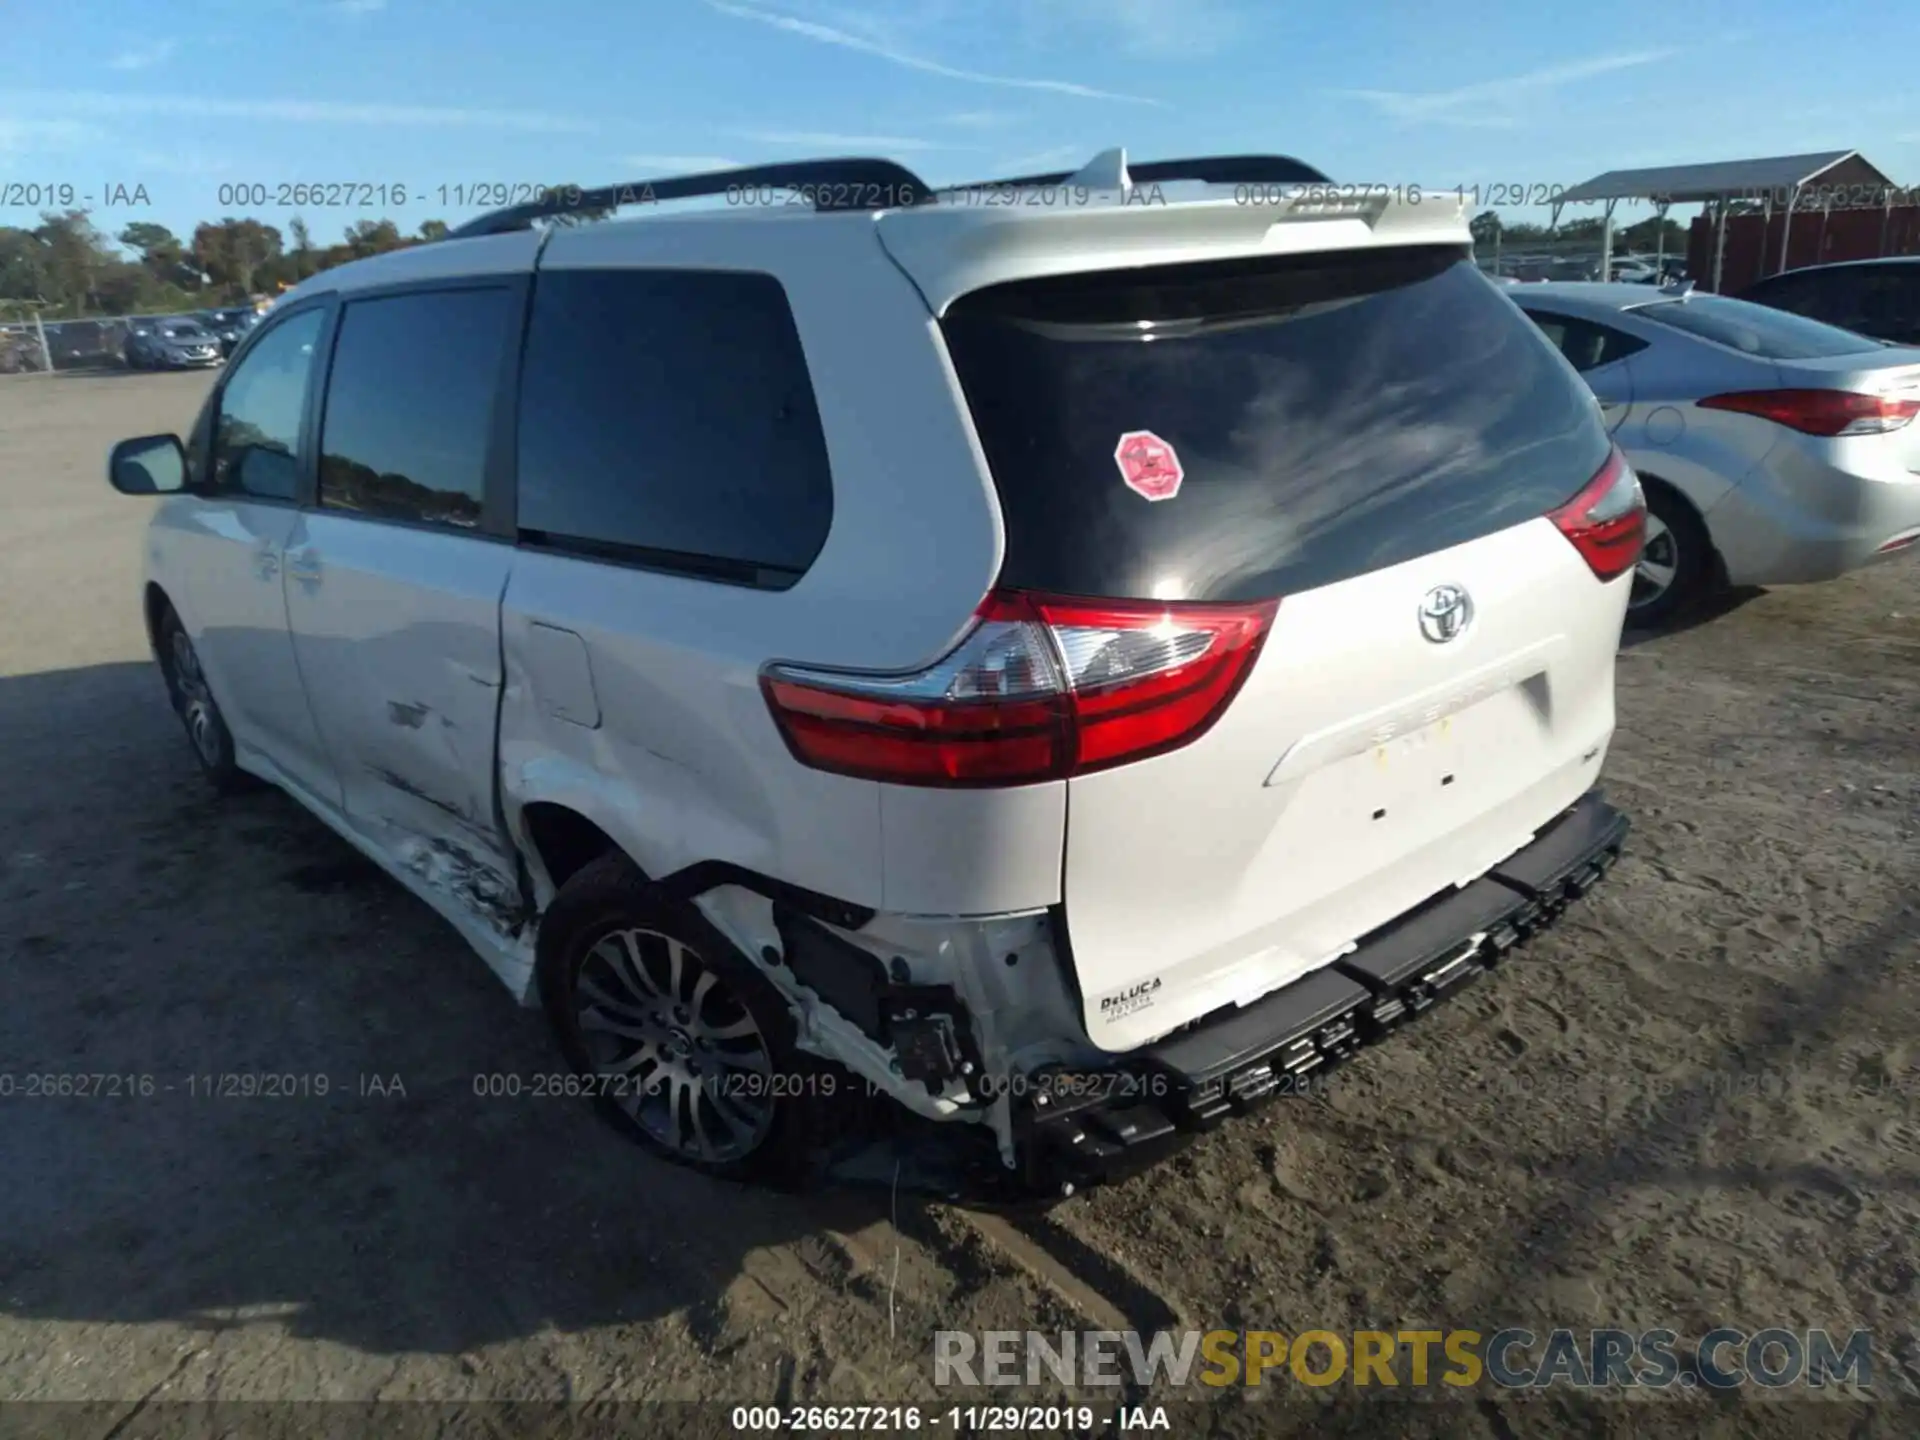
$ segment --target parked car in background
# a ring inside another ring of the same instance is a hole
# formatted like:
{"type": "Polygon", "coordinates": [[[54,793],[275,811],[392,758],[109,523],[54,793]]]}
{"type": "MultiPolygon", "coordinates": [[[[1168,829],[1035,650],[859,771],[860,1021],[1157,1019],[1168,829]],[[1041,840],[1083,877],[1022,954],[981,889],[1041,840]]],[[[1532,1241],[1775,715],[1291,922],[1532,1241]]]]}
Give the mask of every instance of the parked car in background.
{"type": "MultiPolygon", "coordinates": [[[[1275,205],[1254,216],[1196,175],[1197,198],[1138,206],[1118,150],[1060,182],[1089,197],[1066,236],[1038,209],[916,204],[856,215],[773,211],[533,229],[513,210],[477,222],[455,241],[343,264],[286,295],[238,353],[191,433],[123,442],[108,473],[122,491],[153,495],[143,613],[174,704],[213,783],[277,782],[456,926],[522,1000],[541,999],[583,1093],[656,1153],[720,1174],[783,1173],[833,1128],[832,1087],[857,1081],[977,1146],[984,1167],[1050,1193],[1129,1165],[1393,1031],[1585,893],[1617,855],[1628,823],[1595,789],[1613,734],[1615,658],[1644,517],[1640,490],[1577,378],[1477,270],[1461,208],[1371,200],[1364,219],[1275,205]]],[[[859,163],[869,192],[876,162],[819,162],[787,174],[826,195],[859,163]]],[[[885,189],[928,193],[894,166],[885,189]]]]}
{"type": "Polygon", "coordinates": [[[130,369],[178,369],[208,367],[220,364],[223,357],[220,338],[195,319],[165,319],[131,329],[123,350],[123,359],[130,369]]]}
{"type": "Polygon", "coordinates": [[[1905,256],[1804,267],[1765,278],[1740,294],[1741,299],[1791,312],[1899,345],[1920,346],[1920,256],[1905,256]]]}
{"type": "Polygon", "coordinates": [[[1611,278],[1618,283],[1644,284],[1657,282],[1661,276],[1656,257],[1635,255],[1615,256],[1610,263],[1611,278]]]}
{"type": "Polygon", "coordinates": [[[201,324],[219,339],[222,357],[229,356],[251,328],[258,322],[259,314],[251,306],[203,311],[196,317],[201,324]]]}
{"type": "Polygon", "coordinates": [[[1647,542],[1636,572],[1628,617],[1636,624],[1657,624],[1717,584],[1774,585],[1826,580],[1908,549],[1920,538],[1920,351],[1889,348],[1860,334],[1736,299],[1626,285],[1548,285],[1508,291],[1591,385],[1614,436],[1643,480],[1649,509],[1647,542]]]}

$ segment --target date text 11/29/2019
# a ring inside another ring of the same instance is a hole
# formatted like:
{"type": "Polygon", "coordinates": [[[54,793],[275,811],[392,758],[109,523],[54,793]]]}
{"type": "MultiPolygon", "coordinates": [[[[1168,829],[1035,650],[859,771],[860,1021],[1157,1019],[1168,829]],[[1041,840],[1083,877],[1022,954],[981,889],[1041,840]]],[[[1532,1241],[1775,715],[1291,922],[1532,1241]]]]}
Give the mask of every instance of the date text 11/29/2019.
{"type": "Polygon", "coordinates": [[[1235,184],[1234,199],[1240,205],[1356,205],[1370,202],[1423,203],[1454,205],[1475,209],[1556,205],[1562,203],[1569,187],[1558,184],[1526,182],[1498,182],[1426,187],[1418,184],[1302,183],[1275,182],[1235,184]]]}
{"type": "Polygon", "coordinates": [[[1171,1429],[1164,1406],[1105,1407],[1056,1405],[971,1405],[928,1410],[918,1405],[845,1405],[755,1406],[734,1406],[730,1427],[736,1432],[823,1433],[948,1431],[957,1434],[1013,1433],[1089,1436],[1112,1428],[1121,1431],[1171,1429]]]}
{"type": "MultiPolygon", "coordinates": [[[[975,1074],[968,1077],[969,1090],[983,1098],[1035,1099],[1039,1104],[1085,1102],[1118,1103],[1164,1097],[1172,1093],[1173,1083],[1165,1074],[1118,1071],[1052,1071],[1006,1076],[975,1074]]],[[[625,1072],[580,1073],[567,1071],[523,1075],[512,1072],[477,1073],[471,1079],[472,1094],[487,1099],[623,1099],[660,1093],[678,1083],[672,1072],[657,1070],[641,1076],[625,1072]]],[[[764,1072],[715,1064],[689,1082],[715,1095],[739,1099],[771,1099],[865,1095],[870,1098],[885,1093],[872,1082],[834,1069],[764,1072]]],[[[1303,1081],[1285,1088],[1303,1096],[1318,1091],[1303,1081]]]]}

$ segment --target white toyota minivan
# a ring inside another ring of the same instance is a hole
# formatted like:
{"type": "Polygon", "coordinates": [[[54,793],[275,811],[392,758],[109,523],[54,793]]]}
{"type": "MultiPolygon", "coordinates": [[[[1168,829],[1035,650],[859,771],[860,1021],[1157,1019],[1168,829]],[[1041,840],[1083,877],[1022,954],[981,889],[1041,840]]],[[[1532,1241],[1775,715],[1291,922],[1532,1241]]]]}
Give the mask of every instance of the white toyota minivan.
{"type": "Polygon", "coordinates": [[[1556,915],[1617,857],[1628,823],[1594,790],[1614,725],[1614,660],[1645,517],[1641,493],[1575,371],[1476,267],[1458,204],[1337,188],[1297,160],[1225,156],[1131,167],[1113,150],[1076,172],[935,192],[889,161],[816,161],[547,196],[420,246],[326,271],[289,293],[241,343],[191,433],[122,441],[108,463],[116,489],[154,495],[144,611],[172,700],[213,783],[279,785],[448,919],[524,1003],[543,1003],[582,1091],[643,1144],[725,1176],[793,1177],[831,1150],[847,1094],[881,1095],[971,1141],[1015,1191],[1055,1195],[1146,1159],[1382,1035],[1556,915]]]}

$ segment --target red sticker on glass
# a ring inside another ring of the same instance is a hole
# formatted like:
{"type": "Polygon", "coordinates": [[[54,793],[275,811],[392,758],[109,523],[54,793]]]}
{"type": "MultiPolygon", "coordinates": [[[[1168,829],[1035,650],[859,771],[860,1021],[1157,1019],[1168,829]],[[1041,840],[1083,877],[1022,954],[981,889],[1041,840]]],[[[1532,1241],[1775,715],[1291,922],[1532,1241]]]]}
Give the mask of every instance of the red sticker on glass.
{"type": "Polygon", "coordinates": [[[1176,496],[1184,477],[1183,468],[1172,446],[1152,431],[1139,430],[1126,432],[1121,436],[1114,452],[1114,459],[1126,486],[1149,501],[1160,501],[1176,496]]]}

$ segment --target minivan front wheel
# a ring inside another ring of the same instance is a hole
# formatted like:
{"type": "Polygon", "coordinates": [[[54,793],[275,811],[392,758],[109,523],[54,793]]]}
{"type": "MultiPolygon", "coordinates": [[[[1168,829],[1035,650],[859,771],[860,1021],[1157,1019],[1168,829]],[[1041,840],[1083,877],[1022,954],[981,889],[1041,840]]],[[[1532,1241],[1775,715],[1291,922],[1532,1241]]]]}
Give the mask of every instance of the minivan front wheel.
{"type": "Polygon", "coordinates": [[[169,607],[160,621],[158,654],[172,704],[183,725],[203,773],[221,794],[237,793],[258,783],[237,765],[232,737],[201,665],[197,652],[179,617],[169,607]]]}
{"type": "Polygon", "coordinates": [[[803,1180],[818,1157],[818,1140],[848,1078],[794,1049],[792,1016],[779,992],[691,905],[661,900],[623,855],[612,851],[568,879],[541,922],[538,978],[549,1021],[582,1089],[615,1127],[661,1157],[726,1179],[803,1180]]]}

